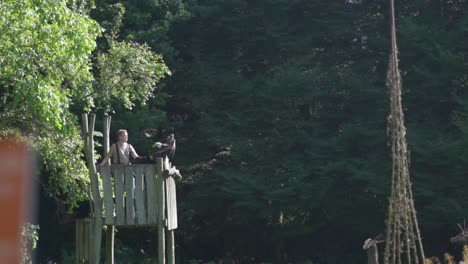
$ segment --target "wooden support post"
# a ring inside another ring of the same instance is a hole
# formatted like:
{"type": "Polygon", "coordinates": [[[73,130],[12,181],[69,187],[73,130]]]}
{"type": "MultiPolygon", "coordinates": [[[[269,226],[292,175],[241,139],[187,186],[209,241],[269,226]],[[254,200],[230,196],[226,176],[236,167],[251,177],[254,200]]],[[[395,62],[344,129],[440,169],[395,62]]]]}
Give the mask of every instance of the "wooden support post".
{"type": "Polygon", "coordinates": [[[378,252],[377,245],[373,245],[367,250],[368,260],[368,264],[378,264],[379,262],[378,252]]]}
{"type": "Polygon", "coordinates": [[[156,165],[156,179],[157,195],[158,213],[157,215],[158,219],[157,223],[158,237],[158,264],[166,264],[165,257],[165,195],[164,190],[163,167],[163,160],[158,157],[156,165]]]}
{"type": "MultiPolygon", "coordinates": [[[[106,234],[106,264],[114,264],[114,245],[115,229],[115,225],[107,225],[106,234]]],[[[110,147],[110,132],[111,116],[104,115],[103,124],[103,138],[104,142],[103,145],[104,149],[103,158],[106,156],[109,151],[110,147]]],[[[106,215],[112,216],[114,212],[113,213],[114,208],[106,205],[106,215]]],[[[112,195],[111,191],[106,194],[108,195],[112,195]]],[[[109,178],[110,182],[112,180],[109,178]]]]}
{"type": "MultiPolygon", "coordinates": [[[[83,130],[84,146],[84,150],[85,158],[87,161],[88,157],[88,137],[89,129],[88,124],[89,126],[88,119],[88,115],[86,114],[82,114],[82,122],[83,130]]],[[[94,214],[94,205],[92,200],[93,198],[91,190],[91,185],[89,185],[88,188],[88,194],[90,198],[90,209],[91,213],[90,216],[93,216],[94,214]]]]}
{"type": "Polygon", "coordinates": [[[165,195],[167,210],[165,210],[167,227],[166,226],[167,244],[167,252],[168,264],[175,264],[175,252],[174,235],[174,231],[177,227],[177,210],[175,182],[174,177],[181,178],[179,171],[172,167],[166,156],[164,161],[163,174],[164,183],[165,189],[165,195]]]}
{"type": "Polygon", "coordinates": [[[115,226],[113,225],[107,225],[106,236],[106,258],[105,260],[106,264],[114,264],[114,232],[115,226]]]}
{"type": "Polygon", "coordinates": [[[174,235],[174,231],[172,230],[168,230],[166,231],[167,239],[167,249],[168,263],[166,264],[175,264],[175,252],[174,235]]]}
{"type": "Polygon", "coordinates": [[[176,190],[175,181],[174,179],[171,175],[170,177],[164,178],[165,184],[165,189],[166,209],[167,229],[169,230],[173,230],[177,228],[177,211],[176,206],[177,208],[176,195],[176,190]]]}
{"type": "Polygon", "coordinates": [[[93,135],[96,116],[91,114],[88,123],[88,117],[87,113],[82,115],[83,122],[83,126],[84,132],[86,136],[86,155],[90,177],[91,183],[91,193],[93,201],[93,205],[94,213],[93,217],[94,221],[92,231],[91,242],[91,246],[90,263],[99,263],[100,257],[100,252],[102,236],[101,237],[102,231],[103,222],[102,211],[102,203],[98,186],[99,186],[99,182],[97,176],[94,153],[94,140],[93,135]]]}

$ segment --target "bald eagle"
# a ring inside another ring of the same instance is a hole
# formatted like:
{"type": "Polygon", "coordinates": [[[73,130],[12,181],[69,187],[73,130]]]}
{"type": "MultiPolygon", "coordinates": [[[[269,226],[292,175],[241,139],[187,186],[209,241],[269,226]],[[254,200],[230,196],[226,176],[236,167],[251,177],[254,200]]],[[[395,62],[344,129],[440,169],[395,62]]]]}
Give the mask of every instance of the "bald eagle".
{"type": "Polygon", "coordinates": [[[153,149],[152,156],[154,159],[157,158],[164,158],[167,156],[170,162],[173,162],[176,149],[176,141],[175,137],[173,133],[170,133],[166,138],[164,142],[157,142],[153,144],[153,149]]]}

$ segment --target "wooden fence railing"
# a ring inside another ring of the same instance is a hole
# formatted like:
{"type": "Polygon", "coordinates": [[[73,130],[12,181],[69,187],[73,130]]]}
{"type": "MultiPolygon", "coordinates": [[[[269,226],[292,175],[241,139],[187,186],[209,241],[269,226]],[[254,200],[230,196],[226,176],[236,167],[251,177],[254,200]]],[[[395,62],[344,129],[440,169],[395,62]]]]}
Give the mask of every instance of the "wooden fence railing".
{"type": "Polygon", "coordinates": [[[158,212],[157,207],[157,176],[154,164],[143,165],[122,165],[100,166],[100,178],[102,179],[103,197],[104,224],[109,225],[121,226],[134,225],[156,225],[158,212]]]}

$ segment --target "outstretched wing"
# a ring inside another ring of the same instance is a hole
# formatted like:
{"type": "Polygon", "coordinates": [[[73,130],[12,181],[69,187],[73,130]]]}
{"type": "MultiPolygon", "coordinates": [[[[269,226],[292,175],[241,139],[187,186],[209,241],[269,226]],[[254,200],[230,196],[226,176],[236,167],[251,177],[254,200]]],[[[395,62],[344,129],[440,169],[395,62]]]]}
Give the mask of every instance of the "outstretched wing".
{"type": "Polygon", "coordinates": [[[147,128],[149,129],[145,129],[143,132],[146,138],[157,139],[161,132],[161,129],[147,128]]]}

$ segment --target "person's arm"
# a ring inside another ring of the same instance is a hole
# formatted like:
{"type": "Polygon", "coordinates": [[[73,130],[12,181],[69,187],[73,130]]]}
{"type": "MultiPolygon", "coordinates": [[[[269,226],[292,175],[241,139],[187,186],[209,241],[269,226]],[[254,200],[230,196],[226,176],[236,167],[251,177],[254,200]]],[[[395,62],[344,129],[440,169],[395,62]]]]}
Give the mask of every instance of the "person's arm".
{"type": "Polygon", "coordinates": [[[109,164],[109,160],[112,156],[114,152],[115,148],[115,144],[111,145],[110,149],[106,156],[102,161],[100,164],[101,165],[107,165],[109,164]]]}
{"type": "Polygon", "coordinates": [[[106,156],[102,161],[100,164],[101,166],[104,165],[108,165],[108,162],[110,158],[110,156],[106,155],[106,156]]]}
{"type": "Polygon", "coordinates": [[[134,160],[135,159],[139,157],[139,156],[136,152],[132,145],[129,144],[130,150],[130,154],[134,160]]]}

